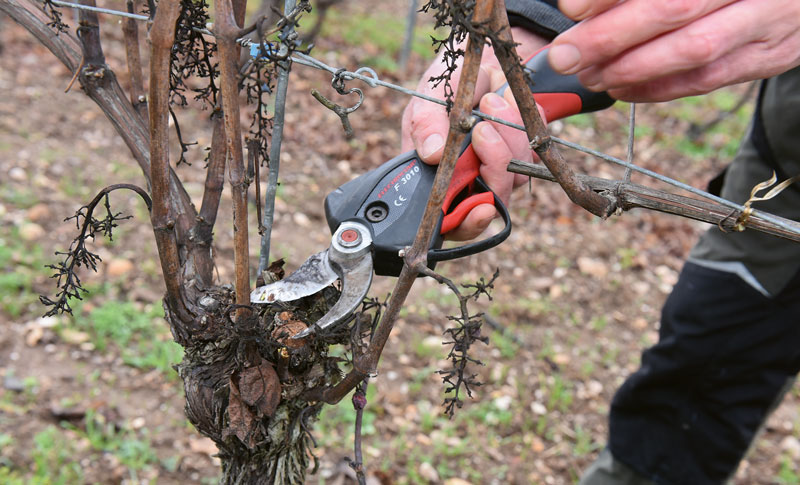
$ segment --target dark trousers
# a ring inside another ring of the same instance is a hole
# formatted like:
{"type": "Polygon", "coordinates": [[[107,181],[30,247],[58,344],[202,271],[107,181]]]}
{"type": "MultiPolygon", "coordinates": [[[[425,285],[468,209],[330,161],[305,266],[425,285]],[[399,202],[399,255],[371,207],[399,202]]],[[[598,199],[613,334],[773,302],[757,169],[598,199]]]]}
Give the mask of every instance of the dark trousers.
{"type": "Polygon", "coordinates": [[[663,309],[659,343],[643,353],[641,368],[627,380],[617,393],[611,405],[609,448],[613,456],[655,483],[700,485],[723,483],[736,469],[768,412],[800,369],[800,272],[775,298],[767,298],[733,274],[714,270],[688,263],[663,309]]]}

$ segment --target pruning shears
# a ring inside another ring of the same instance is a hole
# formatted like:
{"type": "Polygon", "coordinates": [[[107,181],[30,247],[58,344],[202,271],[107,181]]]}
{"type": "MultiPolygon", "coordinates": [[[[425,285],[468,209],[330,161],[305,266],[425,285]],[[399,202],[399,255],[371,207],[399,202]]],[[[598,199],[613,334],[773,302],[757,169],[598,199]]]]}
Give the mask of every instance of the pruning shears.
{"type": "MultiPolygon", "coordinates": [[[[281,301],[292,301],[318,292],[338,279],[341,283],[341,296],[331,309],[313,325],[292,338],[301,338],[316,331],[323,330],[344,322],[353,314],[368,292],[374,275],[398,276],[404,263],[399,251],[411,245],[419,227],[437,169],[423,162],[416,151],[409,151],[342,185],[327,196],[324,205],[327,222],[333,235],[328,248],[311,256],[294,272],[282,280],[255,289],[251,294],[251,303],[269,304],[281,301]]],[[[473,149],[468,134],[444,200],[436,231],[427,256],[429,265],[478,253],[496,246],[507,238],[511,230],[509,212],[497,195],[488,187],[479,174],[480,162],[473,149]],[[494,204],[506,226],[501,231],[485,239],[454,248],[441,249],[445,235],[460,225],[471,210],[479,204],[494,204]]],[[[615,101],[605,93],[592,92],[583,87],[574,76],[560,75],[551,69],[547,60],[548,45],[526,60],[524,67],[529,71],[530,88],[536,102],[543,110],[548,122],[576,114],[600,110],[612,105],[615,101]]],[[[502,93],[507,86],[502,86],[497,93],[502,93]]]]}

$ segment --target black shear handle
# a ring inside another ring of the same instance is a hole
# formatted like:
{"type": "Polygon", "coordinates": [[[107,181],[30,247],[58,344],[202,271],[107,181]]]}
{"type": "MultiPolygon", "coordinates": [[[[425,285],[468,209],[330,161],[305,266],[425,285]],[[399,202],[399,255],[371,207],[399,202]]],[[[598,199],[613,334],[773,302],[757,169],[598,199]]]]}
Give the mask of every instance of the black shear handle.
{"type": "Polygon", "coordinates": [[[507,239],[510,234],[512,226],[509,211],[500,199],[487,185],[481,177],[476,177],[475,182],[476,186],[485,191],[493,193],[494,199],[494,204],[506,226],[499,232],[491,236],[476,242],[454,248],[440,249],[431,249],[428,253],[427,259],[429,263],[433,263],[461,258],[487,250],[498,245],[507,239]]]}

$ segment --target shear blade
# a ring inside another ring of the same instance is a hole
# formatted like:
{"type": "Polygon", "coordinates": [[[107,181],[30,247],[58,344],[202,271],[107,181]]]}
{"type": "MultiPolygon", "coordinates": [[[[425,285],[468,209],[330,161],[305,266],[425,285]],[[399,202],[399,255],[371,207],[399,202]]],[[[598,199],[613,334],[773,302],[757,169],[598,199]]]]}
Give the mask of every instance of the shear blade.
{"type": "Polygon", "coordinates": [[[344,321],[353,314],[357,307],[361,304],[369,289],[373,278],[373,263],[372,256],[369,252],[355,259],[342,260],[334,256],[331,257],[333,269],[337,273],[342,285],[341,294],[335,305],[321,318],[313,326],[291,337],[295,339],[302,338],[318,330],[323,330],[336,325],[344,321]]]}
{"type": "Polygon", "coordinates": [[[251,303],[268,303],[292,301],[317,293],[340,278],[332,267],[329,260],[328,248],[310,257],[295,271],[287,277],[277,282],[254,289],[251,293],[251,303]]]}

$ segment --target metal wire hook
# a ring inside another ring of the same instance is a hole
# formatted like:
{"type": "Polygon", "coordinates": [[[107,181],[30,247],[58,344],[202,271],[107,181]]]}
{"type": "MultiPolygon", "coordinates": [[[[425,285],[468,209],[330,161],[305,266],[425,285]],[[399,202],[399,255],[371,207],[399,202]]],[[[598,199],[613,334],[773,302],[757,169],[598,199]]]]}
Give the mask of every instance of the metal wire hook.
{"type": "Polygon", "coordinates": [[[352,88],[348,89],[345,87],[345,83],[348,72],[343,67],[333,74],[331,82],[331,86],[341,95],[346,95],[354,93],[358,94],[359,98],[355,105],[348,108],[340,107],[344,114],[348,114],[353,112],[361,106],[364,100],[364,95],[362,90],[358,88],[352,88]]]}
{"type": "Polygon", "coordinates": [[[363,73],[367,73],[370,79],[364,79],[363,81],[367,83],[371,87],[377,87],[380,80],[378,75],[375,70],[369,67],[359,67],[354,74],[363,76],[363,73]]]}

